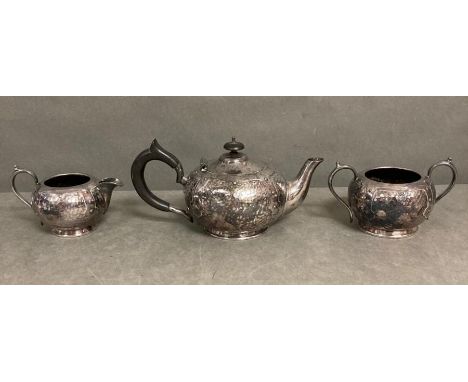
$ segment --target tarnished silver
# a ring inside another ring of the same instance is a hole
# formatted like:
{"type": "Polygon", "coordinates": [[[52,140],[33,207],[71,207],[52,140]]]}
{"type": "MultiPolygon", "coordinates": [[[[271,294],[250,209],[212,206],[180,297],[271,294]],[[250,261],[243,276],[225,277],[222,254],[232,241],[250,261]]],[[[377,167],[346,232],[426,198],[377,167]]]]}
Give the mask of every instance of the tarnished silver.
{"type": "Polygon", "coordinates": [[[76,237],[84,235],[92,231],[100,219],[106,212],[109,206],[113,189],[117,186],[122,186],[122,182],[116,178],[105,178],[101,180],[86,174],[76,173],[59,174],[49,178],[40,183],[36,174],[32,171],[15,167],[11,179],[11,187],[16,196],[39,216],[42,225],[46,226],[53,234],[63,237],[76,237]],[[15,183],[16,176],[23,173],[28,174],[34,179],[35,187],[29,200],[18,192],[15,183]]]}
{"type": "Polygon", "coordinates": [[[295,180],[287,181],[277,172],[264,164],[252,161],[241,151],[245,146],[234,138],[223,146],[228,151],[215,160],[209,161],[202,159],[199,166],[185,178],[182,166],[176,156],[163,149],[155,139],[150,148],[139,154],[132,165],[132,180],[136,190],[142,199],[152,206],[166,212],[174,212],[202,226],[212,236],[229,239],[245,239],[254,237],[260,234],[281,217],[298,207],[307,195],[312,175],[315,169],[323,160],[322,158],[311,158],[306,161],[295,180]],[[177,182],[184,186],[186,209],[174,208],[148,190],[144,177],[144,171],[147,163],[152,160],[160,160],[170,165],[177,172],[177,182]]]}
{"type": "Polygon", "coordinates": [[[428,218],[435,204],[439,201],[454,187],[457,176],[457,170],[450,157],[433,165],[429,168],[427,176],[423,176],[412,170],[395,167],[378,167],[358,173],[352,166],[336,163],[336,167],[330,174],[328,181],[329,189],[338,201],[348,209],[351,223],[356,216],[360,230],[379,237],[400,238],[407,237],[416,233],[420,224],[428,218]],[[335,191],[332,184],[334,176],[340,171],[345,169],[352,170],[354,177],[348,188],[348,202],[341,198],[335,191]],[[433,170],[440,166],[445,166],[450,168],[452,172],[452,179],[449,185],[440,195],[436,196],[436,191],[431,177],[433,170]]]}

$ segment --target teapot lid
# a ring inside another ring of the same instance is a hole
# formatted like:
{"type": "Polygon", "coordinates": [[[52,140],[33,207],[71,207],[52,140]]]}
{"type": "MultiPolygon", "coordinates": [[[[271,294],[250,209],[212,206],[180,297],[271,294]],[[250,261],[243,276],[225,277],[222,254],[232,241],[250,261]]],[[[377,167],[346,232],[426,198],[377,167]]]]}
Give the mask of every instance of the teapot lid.
{"type": "Polygon", "coordinates": [[[248,175],[257,173],[265,168],[265,165],[259,163],[255,163],[249,160],[248,156],[244,152],[239,152],[245,148],[244,144],[237,141],[234,136],[231,141],[224,144],[223,148],[229,151],[223,154],[219,158],[206,165],[206,170],[213,173],[233,175],[248,175]]]}

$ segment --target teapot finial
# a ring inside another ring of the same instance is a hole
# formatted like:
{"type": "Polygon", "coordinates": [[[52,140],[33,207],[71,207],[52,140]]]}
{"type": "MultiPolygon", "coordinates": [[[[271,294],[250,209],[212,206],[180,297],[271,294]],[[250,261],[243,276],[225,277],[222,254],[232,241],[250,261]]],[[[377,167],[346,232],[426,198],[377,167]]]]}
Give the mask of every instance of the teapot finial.
{"type": "Polygon", "coordinates": [[[226,143],[224,146],[225,149],[232,152],[237,152],[244,149],[244,147],[245,147],[243,143],[237,141],[235,137],[234,138],[233,136],[231,141],[226,143]]]}

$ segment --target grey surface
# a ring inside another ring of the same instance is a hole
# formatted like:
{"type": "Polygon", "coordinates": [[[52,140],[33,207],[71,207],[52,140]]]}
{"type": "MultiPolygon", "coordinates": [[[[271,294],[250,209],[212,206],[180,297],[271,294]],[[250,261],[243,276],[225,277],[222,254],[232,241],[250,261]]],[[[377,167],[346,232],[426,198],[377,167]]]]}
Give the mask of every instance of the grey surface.
{"type": "MultiPolygon", "coordinates": [[[[160,212],[148,206],[133,192],[115,192],[107,218],[92,235],[76,239],[57,238],[43,231],[33,213],[11,194],[0,194],[0,283],[7,284],[257,284],[468,284],[468,241],[466,231],[468,216],[468,185],[458,185],[447,197],[437,204],[429,220],[422,225],[415,237],[397,240],[376,238],[360,232],[355,225],[349,225],[347,213],[325,188],[311,190],[305,204],[270,228],[262,237],[244,241],[226,241],[213,238],[203,233],[199,228],[172,214],[160,212]]],[[[180,203],[181,192],[166,192],[162,196],[180,203]]]]}
{"type": "MultiPolygon", "coordinates": [[[[80,171],[101,177],[113,176],[121,178],[125,183],[125,189],[131,190],[130,167],[133,160],[140,151],[148,147],[153,138],[157,137],[163,146],[178,156],[187,172],[197,166],[202,156],[209,159],[218,157],[225,142],[235,136],[246,145],[246,152],[252,157],[268,162],[289,178],[293,178],[307,157],[322,156],[326,161],[317,170],[312,181],[312,186],[326,186],[326,179],[336,160],[353,165],[359,170],[380,165],[396,165],[406,167],[425,173],[430,165],[451,155],[460,170],[460,183],[468,183],[468,97],[124,97],[0,97],[0,192],[9,191],[9,177],[14,163],[35,170],[40,179],[61,172],[80,171]]],[[[151,164],[149,174],[151,187],[155,189],[176,189],[174,172],[163,164],[151,164]]],[[[436,183],[448,183],[449,171],[439,170],[435,176],[436,183]]],[[[20,177],[20,189],[29,190],[31,186],[30,178],[20,177]]],[[[337,185],[346,185],[350,174],[337,176],[337,185]]]]}

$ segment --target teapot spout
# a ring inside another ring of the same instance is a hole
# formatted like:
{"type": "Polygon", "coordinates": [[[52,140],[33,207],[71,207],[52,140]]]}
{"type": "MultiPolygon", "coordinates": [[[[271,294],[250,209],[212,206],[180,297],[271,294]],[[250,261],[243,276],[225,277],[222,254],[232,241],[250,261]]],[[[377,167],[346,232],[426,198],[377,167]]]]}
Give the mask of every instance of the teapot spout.
{"type": "Polygon", "coordinates": [[[103,178],[99,183],[99,189],[101,190],[104,197],[105,204],[107,209],[109,205],[114,188],[118,186],[123,186],[123,183],[117,178],[103,178]]]}
{"type": "Polygon", "coordinates": [[[318,165],[323,162],[324,158],[309,158],[305,163],[299,172],[295,180],[287,182],[287,198],[284,210],[283,215],[287,214],[291,212],[299,206],[303,201],[307,195],[313,173],[318,165]]]}

